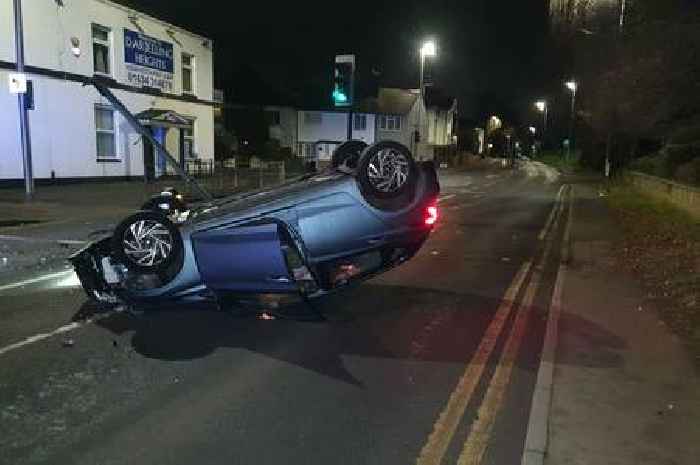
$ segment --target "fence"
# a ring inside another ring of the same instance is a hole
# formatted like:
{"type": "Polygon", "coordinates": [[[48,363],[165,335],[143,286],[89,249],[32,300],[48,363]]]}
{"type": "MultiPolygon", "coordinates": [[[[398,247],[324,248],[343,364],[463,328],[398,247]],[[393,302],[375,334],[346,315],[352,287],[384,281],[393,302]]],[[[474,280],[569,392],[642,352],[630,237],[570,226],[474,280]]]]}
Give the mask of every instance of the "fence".
{"type": "Polygon", "coordinates": [[[677,207],[687,212],[696,218],[700,219],[700,189],[685,185],[661,178],[637,172],[630,172],[626,175],[629,182],[644,193],[658,199],[670,202],[677,207]]]}
{"type": "MultiPolygon", "coordinates": [[[[187,160],[185,164],[185,171],[197,180],[197,182],[216,197],[235,193],[275,186],[286,181],[288,174],[284,162],[265,162],[242,166],[230,160],[221,161],[207,160],[187,160]]],[[[149,185],[149,190],[155,193],[166,187],[174,187],[182,192],[191,196],[195,194],[192,188],[179,178],[167,177],[159,180],[149,185]]]]}

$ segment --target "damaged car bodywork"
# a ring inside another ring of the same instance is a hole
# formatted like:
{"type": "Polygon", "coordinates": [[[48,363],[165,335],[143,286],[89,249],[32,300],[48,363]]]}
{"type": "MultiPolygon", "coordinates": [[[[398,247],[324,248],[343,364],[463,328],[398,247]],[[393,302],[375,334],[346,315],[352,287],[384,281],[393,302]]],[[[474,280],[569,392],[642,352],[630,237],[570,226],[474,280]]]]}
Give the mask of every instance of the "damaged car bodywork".
{"type": "MultiPolygon", "coordinates": [[[[89,245],[70,259],[85,290],[92,299],[109,304],[124,303],[133,305],[171,301],[221,300],[227,296],[244,294],[295,293],[305,298],[314,298],[374,276],[411,258],[424,243],[436,223],[439,186],[433,163],[414,163],[410,152],[400,144],[388,141],[369,146],[359,141],[350,141],[340,145],[333,155],[331,166],[324,172],[308,175],[271,189],[213,200],[207,195],[202,203],[188,207],[176,192],[164,192],[118,225],[112,235],[89,245]]],[[[99,91],[114,100],[113,104],[133,126],[139,124],[107,89],[98,87],[99,91]]],[[[140,126],[138,132],[149,138],[148,130],[140,126]]],[[[152,141],[159,151],[164,149],[152,141]]]]}

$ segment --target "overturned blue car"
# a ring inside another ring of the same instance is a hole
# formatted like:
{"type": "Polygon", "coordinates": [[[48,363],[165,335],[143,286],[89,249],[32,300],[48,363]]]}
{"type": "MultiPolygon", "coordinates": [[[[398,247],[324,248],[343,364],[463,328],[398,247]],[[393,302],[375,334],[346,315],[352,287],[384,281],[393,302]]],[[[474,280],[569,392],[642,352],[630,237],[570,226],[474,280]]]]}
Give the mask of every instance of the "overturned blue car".
{"type": "MultiPolygon", "coordinates": [[[[304,176],[275,188],[187,205],[177,192],[163,192],[119,224],[110,236],[91,244],[70,259],[87,294],[98,302],[112,304],[161,304],[167,301],[223,301],[235,296],[255,294],[296,294],[308,300],[375,276],[410,259],[427,239],[437,220],[438,179],[432,162],[415,162],[408,148],[396,142],[384,141],[368,146],[362,141],[347,141],[336,149],[326,170],[304,176]]],[[[121,107],[123,114],[147,138],[145,130],[121,107]]],[[[120,103],[115,99],[112,104],[120,110],[120,103]]]]}

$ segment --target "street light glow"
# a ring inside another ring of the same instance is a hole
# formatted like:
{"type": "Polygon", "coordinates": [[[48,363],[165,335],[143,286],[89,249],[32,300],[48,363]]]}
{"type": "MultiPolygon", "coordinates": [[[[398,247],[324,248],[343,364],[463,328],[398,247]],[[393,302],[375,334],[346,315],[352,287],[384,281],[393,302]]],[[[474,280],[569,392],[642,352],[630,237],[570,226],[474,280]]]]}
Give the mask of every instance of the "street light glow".
{"type": "Polygon", "coordinates": [[[436,56],[436,45],[435,41],[431,40],[429,40],[424,42],[421,48],[420,52],[423,57],[432,57],[436,56]]]}
{"type": "Polygon", "coordinates": [[[543,100],[541,100],[536,102],[535,101],[535,106],[540,112],[544,112],[545,111],[547,106],[547,102],[543,100]]]}
{"type": "Polygon", "coordinates": [[[569,81],[568,80],[565,84],[568,89],[573,92],[575,92],[577,89],[577,82],[573,80],[569,81]]]}

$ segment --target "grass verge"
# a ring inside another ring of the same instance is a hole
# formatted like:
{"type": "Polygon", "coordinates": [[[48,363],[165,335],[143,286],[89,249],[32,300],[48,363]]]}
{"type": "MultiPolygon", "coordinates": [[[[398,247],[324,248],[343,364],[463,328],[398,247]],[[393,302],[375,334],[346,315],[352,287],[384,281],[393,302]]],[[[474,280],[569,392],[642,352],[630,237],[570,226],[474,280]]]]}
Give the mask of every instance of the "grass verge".
{"type": "Polygon", "coordinates": [[[577,152],[569,157],[563,156],[561,152],[555,151],[557,152],[546,151],[548,152],[543,152],[533,159],[539,161],[555,168],[564,174],[573,174],[582,173],[586,171],[584,167],[581,166],[580,161],[580,153],[577,152]]]}
{"type": "Polygon", "coordinates": [[[660,311],[662,320],[677,334],[689,344],[697,365],[700,366],[700,222],[669,203],[656,200],[642,194],[628,185],[611,186],[608,197],[609,203],[622,225],[624,233],[624,244],[619,257],[624,267],[633,270],[641,279],[647,292],[647,297],[660,311]]]}

